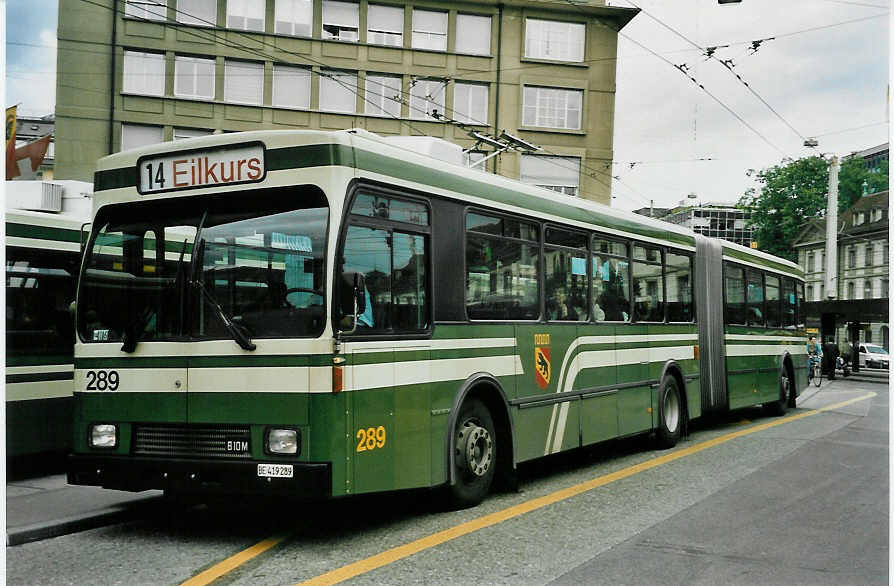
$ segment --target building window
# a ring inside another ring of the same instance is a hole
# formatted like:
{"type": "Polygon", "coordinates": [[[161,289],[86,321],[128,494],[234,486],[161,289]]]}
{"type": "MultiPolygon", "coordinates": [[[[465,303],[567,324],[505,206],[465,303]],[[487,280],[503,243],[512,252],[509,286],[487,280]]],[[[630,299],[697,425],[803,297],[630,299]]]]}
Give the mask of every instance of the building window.
{"type": "Polygon", "coordinates": [[[202,129],[174,128],[173,135],[173,141],[177,141],[192,138],[213,135],[213,130],[202,129]]]}
{"type": "Polygon", "coordinates": [[[402,7],[383,6],[370,4],[368,8],[367,23],[367,43],[370,44],[403,47],[404,12],[402,7]]]}
{"type": "Polygon", "coordinates": [[[163,142],[163,127],[159,126],[153,126],[129,124],[122,124],[121,131],[121,151],[129,150],[163,142]]]}
{"type": "Polygon", "coordinates": [[[454,90],[453,118],[460,122],[478,125],[488,125],[488,93],[489,89],[487,85],[479,84],[462,83],[456,82],[454,90]]]}
{"type": "Polygon", "coordinates": [[[583,91],[554,88],[528,86],[524,88],[523,119],[523,126],[569,129],[576,130],[581,129],[581,115],[583,91]]]}
{"type": "Polygon", "coordinates": [[[881,297],[884,298],[888,298],[889,296],[889,280],[887,279],[882,279],[881,282],[881,297]]]}
{"type": "Polygon", "coordinates": [[[275,22],[274,29],[276,34],[304,37],[312,37],[313,13],[313,4],[312,0],[276,0],[275,7],[275,22]]]}
{"type": "Polygon", "coordinates": [[[401,111],[402,78],[395,76],[387,76],[367,75],[365,92],[366,114],[378,116],[400,117],[401,111]]]}
{"type": "Polygon", "coordinates": [[[872,299],[872,285],[871,280],[867,278],[868,279],[864,279],[863,295],[863,299],[872,299]]]}
{"type": "Polygon", "coordinates": [[[806,256],[806,268],[807,272],[815,272],[815,256],[813,252],[809,252],[806,256]]]}
{"type": "Polygon", "coordinates": [[[525,57],[530,58],[572,62],[580,62],[584,60],[585,24],[532,19],[528,18],[526,22],[525,35],[525,57]]]}
{"type": "Polygon", "coordinates": [[[217,26],[217,0],[176,0],[177,6],[176,21],[185,24],[203,26],[217,26]]]}
{"type": "Polygon", "coordinates": [[[272,105],[282,107],[298,109],[309,109],[311,93],[311,70],[304,68],[275,64],[273,68],[273,88],[272,105]]]}
{"type": "Polygon", "coordinates": [[[856,249],[853,245],[848,248],[848,268],[856,268],[856,249]]]}
{"type": "Polygon", "coordinates": [[[425,49],[439,51],[447,51],[447,38],[448,16],[447,12],[433,11],[414,9],[412,21],[412,49],[425,49]]]}
{"type": "Polygon", "coordinates": [[[265,28],[265,0],[227,0],[227,27],[235,29],[263,32],[265,28]]]}
{"type": "Polygon", "coordinates": [[[359,27],[359,4],[329,0],[322,0],[322,38],[325,39],[352,42],[356,42],[360,39],[358,33],[359,27]]]}
{"type": "Polygon", "coordinates": [[[445,96],[447,81],[439,79],[415,79],[410,89],[410,117],[417,119],[439,119],[443,117],[445,109],[445,96]]]}
{"type": "Polygon", "coordinates": [[[808,284],[806,288],[807,294],[807,299],[811,301],[813,300],[814,292],[813,284],[812,286],[808,284]]]}
{"type": "Polygon", "coordinates": [[[320,74],[320,109],[333,112],[356,113],[357,81],[356,73],[323,70],[320,74]]]}
{"type": "Polygon", "coordinates": [[[224,98],[226,102],[251,105],[262,105],[263,101],[264,69],[264,64],[256,62],[236,61],[227,59],[225,63],[225,77],[224,98]]]}
{"type": "Polygon", "coordinates": [[[123,66],[123,92],[130,93],[157,96],[164,96],[165,76],[165,62],[163,54],[125,51],[123,66]]]}
{"type": "Polygon", "coordinates": [[[521,171],[520,180],[525,183],[536,185],[570,196],[577,196],[579,188],[581,159],[577,157],[526,155],[522,154],[521,159],[521,171]]]}
{"type": "Polygon", "coordinates": [[[215,59],[175,56],[175,96],[186,98],[215,99],[215,59]]]}
{"type": "Polygon", "coordinates": [[[868,267],[873,266],[874,262],[873,256],[874,254],[874,247],[872,243],[868,243],[866,246],[865,253],[864,266],[868,267]]]}
{"type": "Polygon", "coordinates": [[[848,300],[852,300],[856,299],[855,287],[855,283],[852,281],[848,283],[847,288],[847,298],[848,300]]]}
{"type": "Polygon", "coordinates": [[[491,33],[492,25],[490,16],[484,16],[465,14],[458,14],[456,24],[456,52],[475,55],[489,55],[491,51],[491,33]]]}
{"type": "Polygon", "coordinates": [[[167,16],[167,0],[127,0],[125,6],[125,16],[135,18],[151,20],[166,20],[167,16]]]}

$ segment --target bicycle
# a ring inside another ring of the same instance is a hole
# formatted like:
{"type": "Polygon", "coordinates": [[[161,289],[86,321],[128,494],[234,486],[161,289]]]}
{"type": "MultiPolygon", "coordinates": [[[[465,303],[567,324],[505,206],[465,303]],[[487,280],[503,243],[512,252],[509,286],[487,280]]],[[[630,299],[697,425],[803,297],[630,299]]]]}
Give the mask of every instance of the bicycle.
{"type": "Polygon", "coordinates": [[[808,368],[808,385],[812,379],[815,386],[818,387],[821,385],[822,375],[821,361],[817,358],[810,358],[808,368]]]}

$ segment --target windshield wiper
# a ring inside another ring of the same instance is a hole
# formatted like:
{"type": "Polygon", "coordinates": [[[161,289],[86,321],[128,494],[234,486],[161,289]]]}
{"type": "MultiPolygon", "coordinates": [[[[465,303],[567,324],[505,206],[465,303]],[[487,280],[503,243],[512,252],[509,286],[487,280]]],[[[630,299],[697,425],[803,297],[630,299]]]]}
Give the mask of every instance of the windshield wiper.
{"type": "Polygon", "coordinates": [[[216,310],[216,313],[223,323],[233,339],[239,346],[245,350],[253,351],[257,347],[251,340],[240,325],[235,323],[231,317],[226,313],[206,287],[203,281],[197,279],[195,283],[198,287],[203,295],[204,299],[216,310]]]}

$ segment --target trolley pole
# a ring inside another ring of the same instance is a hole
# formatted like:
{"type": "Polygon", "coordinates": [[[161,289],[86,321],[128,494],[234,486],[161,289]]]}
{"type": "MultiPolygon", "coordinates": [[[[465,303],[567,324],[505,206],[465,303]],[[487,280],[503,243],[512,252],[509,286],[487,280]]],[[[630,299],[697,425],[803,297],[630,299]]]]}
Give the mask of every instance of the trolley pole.
{"type": "Polygon", "coordinates": [[[829,173],[828,199],[826,213],[826,245],[825,252],[826,256],[825,285],[825,291],[827,299],[837,299],[837,264],[838,256],[837,238],[838,202],[838,166],[839,162],[837,156],[832,155],[830,160],[829,173]]]}

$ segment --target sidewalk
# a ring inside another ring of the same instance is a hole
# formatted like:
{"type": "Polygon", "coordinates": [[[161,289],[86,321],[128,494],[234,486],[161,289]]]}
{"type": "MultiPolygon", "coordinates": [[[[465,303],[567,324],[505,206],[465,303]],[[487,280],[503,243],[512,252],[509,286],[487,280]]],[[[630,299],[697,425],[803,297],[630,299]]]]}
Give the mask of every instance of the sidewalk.
{"type": "Polygon", "coordinates": [[[161,503],[161,491],[149,491],[133,493],[83,486],[71,486],[67,484],[65,474],[11,481],[6,485],[7,529],[6,546],[13,546],[134,519],[145,514],[146,510],[161,503]]]}

